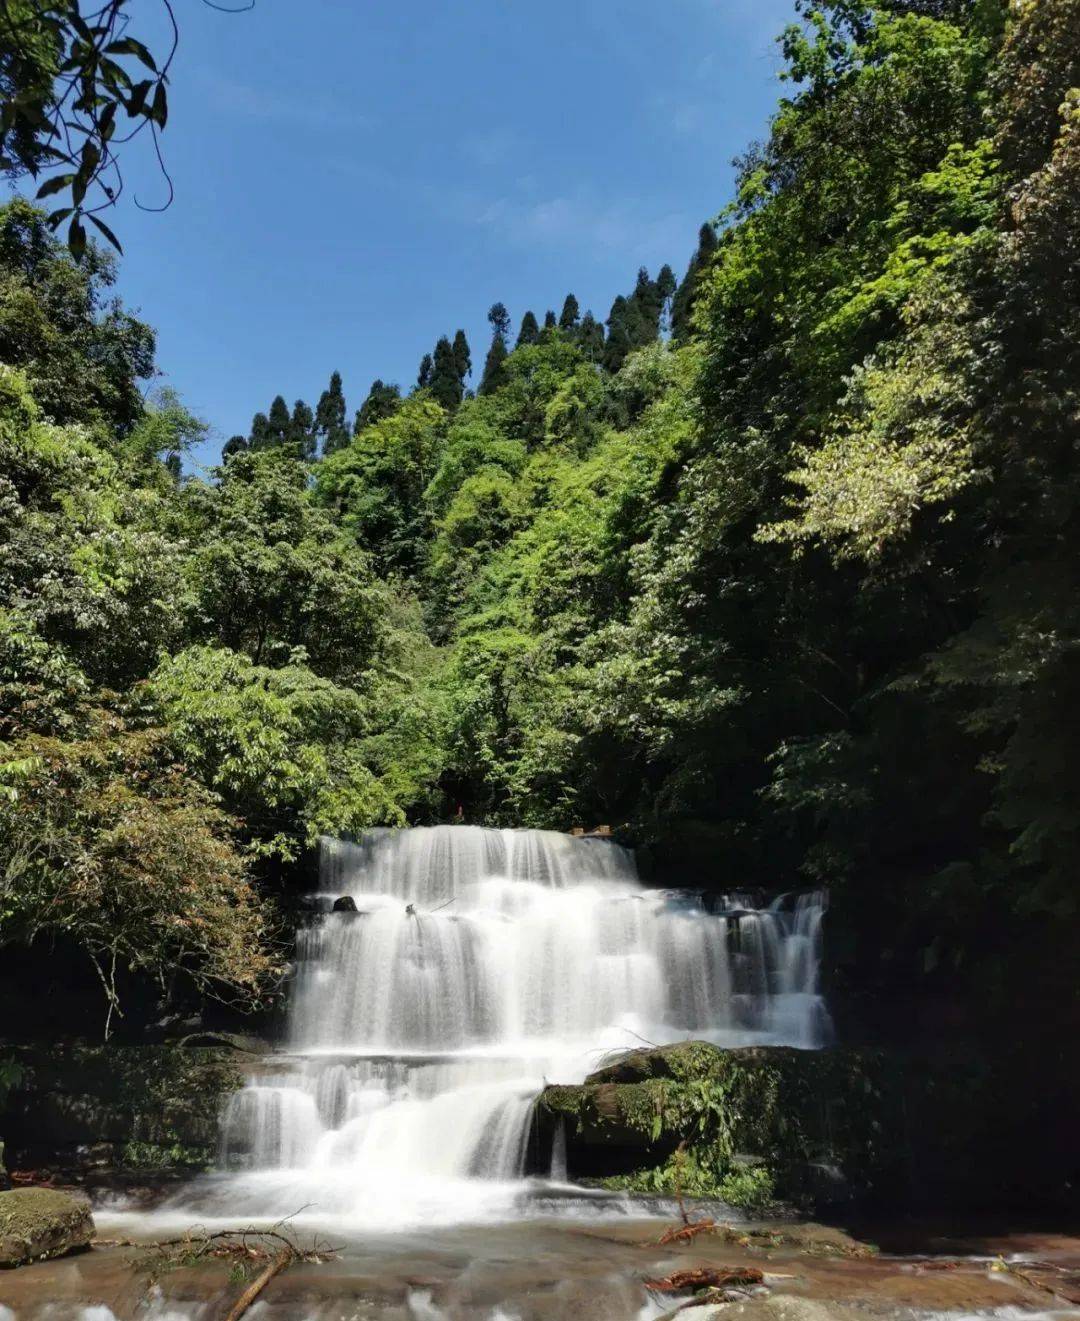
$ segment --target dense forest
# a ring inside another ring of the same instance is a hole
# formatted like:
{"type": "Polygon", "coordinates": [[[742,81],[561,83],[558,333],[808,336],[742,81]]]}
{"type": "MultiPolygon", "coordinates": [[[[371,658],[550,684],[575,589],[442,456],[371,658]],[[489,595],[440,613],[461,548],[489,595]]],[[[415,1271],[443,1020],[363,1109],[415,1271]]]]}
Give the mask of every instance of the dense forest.
{"type": "Polygon", "coordinates": [[[740,159],[736,196],[702,231],[685,273],[632,271],[604,321],[554,290],[555,313],[490,308],[490,346],[447,332],[421,360],[415,384],[377,381],[350,401],[338,362],[314,405],[276,397],[205,476],[186,473],[185,455],[208,431],[173,393],[155,387],[155,333],[110,296],[116,259],[91,243],[73,256],[30,203],[14,199],[0,214],[0,947],[79,950],[112,1013],[132,975],[257,1005],[273,995],[284,959],[279,910],[321,834],[440,819],[559,828],[610,822],[662,879],[727,888],[829,885],[838,914],[836,958],[853,986],[899,979],[967,989],[992,1007],[1040,976],[1046,992],[1075,982],[1080,783],[1072,764],[1080,723],[1080,0],[828,0],[800,11],[781,39],[788,82],[767,136],[740,159]]]}

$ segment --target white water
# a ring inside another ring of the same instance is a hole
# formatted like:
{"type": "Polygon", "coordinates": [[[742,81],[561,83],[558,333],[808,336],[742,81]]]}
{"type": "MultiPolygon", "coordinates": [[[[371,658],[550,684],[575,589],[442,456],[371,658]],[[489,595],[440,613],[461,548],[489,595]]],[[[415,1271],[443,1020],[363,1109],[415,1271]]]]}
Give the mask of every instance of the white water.
{"type": "MultiPolygon", "coordinates": [[[[523,1199],[533,1100],[545,1081],[579,1082],[613,1050],[696,1037],[727,1046],[766,1043],[815,1048],[829,1032],[827,1016],[817,987],[823,895],[803,895],[756,909],[746,896],[732,895],[706,910],[700,896],[644,890],[637,878],[632,855],[611,843],[537,831],[501,831],[459,826],[372,832],[362,844],[323,843],[320,887],[327,899],[350,894],[358,913],[327,913],[300,934],[287,1057],[235,1096],[223,1119],[223,1163],[229,1169],[202,1210],[261,1216],[287,1215],[306,1205],[311,1213],[383,1228],[477,1220],[509,1214],[523,1199]]],[[[532,1152],[558,1178],[566,1157],[532,1152]]]]}

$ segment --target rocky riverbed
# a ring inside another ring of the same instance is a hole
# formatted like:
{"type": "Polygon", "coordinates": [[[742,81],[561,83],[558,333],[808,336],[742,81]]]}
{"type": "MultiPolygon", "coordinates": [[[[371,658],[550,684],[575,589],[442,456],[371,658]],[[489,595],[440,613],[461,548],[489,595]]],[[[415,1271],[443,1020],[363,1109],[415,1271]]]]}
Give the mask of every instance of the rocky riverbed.
{"type": "MultiPolygon", "coordinates": [[[[352,1321],[356,1318],[421,1321],[652,1321],[694,1301],[692,1292],[650,1292],[645,1283],[689,1271],[732,1270],[762,1282],[728,1291],[719,1302],[681,1314],[685,1321],[723,1315],[734,1321],[816,1321],[919,1317],[946,1312],[958,1318],[977,1313],[1015,1319],[1022,1313],[1080,1314],[1080,1237],[989,1232],[969,1234],[962,1242],[912,1227],[911,1237],[925,1241],[924,1251],[874,1252],[838,1229],[804,1224],[741,1225],[663,1243],[658,1241],[680,1222],[628,1217],[601,1222],[561,1218],[355,1238],[312,1223],[297,1223],[301,1242],[317,1234],[339,1249],[323,1264],[299,1263],[269,1282],[250,1316],[265,1321],[352,1321]]],[[[179,1226],[159,1217],[111,1217],[107,1210],[98,1212],[99,1245],[84,1253],[0,1274],[0,1299],[17,1321],[123,1321],[148,1317],[171,1321],[221,1321],[244,1288],[233,1266],[219,1262],[181,1267],[155,1275],[145,1248],[107,1244],[108,1238],[150,1239],[177,1232],[179,1226]]]]}

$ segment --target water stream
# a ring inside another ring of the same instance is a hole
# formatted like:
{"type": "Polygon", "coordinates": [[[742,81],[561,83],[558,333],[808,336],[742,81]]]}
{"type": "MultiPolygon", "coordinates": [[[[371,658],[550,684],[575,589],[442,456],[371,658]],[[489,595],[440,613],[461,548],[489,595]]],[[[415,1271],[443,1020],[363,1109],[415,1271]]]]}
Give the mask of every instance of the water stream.
{"type": "Polygon", "coordinates": [[[748,895],[713,896],[643,888],[631,853],[606,840],[574,838],[552,832],[444,826],[370,833],[361,843],[323,842],[320,887],[324,908],[341,895],[353,898],[357,912],[325,912],[300,932],[287,1052],[233,1098],[223,1121],[223,1174],[200,1190],[202,1212],[284,1217],[303,1205],[319,1216],[385,1228],[497,1219],[521,1211],[538,1184],[523,1177],[539,1158],[556,1181],[562,1173],[560,1152],[529,1152],[533,1102],[544,1081],[578,1082],[616,1049],[697,1037],[725,1046],[765,1043],[813,1048],[823,1043],[830,1027],[818,986],[822,894],[791,896],[760,907],[748,895]]]}

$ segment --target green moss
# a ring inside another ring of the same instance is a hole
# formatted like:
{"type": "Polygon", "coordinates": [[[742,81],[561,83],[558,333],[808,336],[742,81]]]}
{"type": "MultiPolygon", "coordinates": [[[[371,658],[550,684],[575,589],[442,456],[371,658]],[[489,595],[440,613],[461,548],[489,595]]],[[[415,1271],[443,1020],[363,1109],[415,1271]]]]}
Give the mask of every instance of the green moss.
{"type": "Polygon", "coordinates": [[[760,1207],[776,1192],[794,1202],[813,1199],[807,1172],[817,1165],[833,1167],[863,1182],[872,1180],[881,1161],[880,1122],[886,1087],[879,1057],[847,1051],[804,1052],[788,1048],[753,1048],[725,1051],[704,1042],[687,1042],[654,1050],[634,1050],[611,1061],[579,1087],[550,1087],[540,1099],[547,1112],[573,1121],[573,1131],[583,1142],[641,1148],[643,1165],[633,1173],[606,1180],[607,1187],[721,1198],[734,1204],[760,1207]]]}
{"type": "Polygon", "coordinates": [[[27,1261],[55,1256],[88,1245],[93,1233],[93,1223],[87,1202],[64,1192],[40,1188],[27,1188],[0,1193],[0,1267],[14,1266],[27,1261]]]}
{"type": "Polygon", "coordinates": [[[134,1170],[150,1170],[203,1171],[213,1166],[215,1153],[213,1147],[201,1146],[191,1146],[176,1142],[169,1145],[132,1141],[124,1146],[121,1160],[125,1167],[134,1170]]]}
{"type": "Polygon", "coordinates": [[[81,1150],[90,1144],[99,1150],[112,1146],[111,1164],[123,1168],[166,1170],[202,1169],[212,1162],[218,1135],[218,1118],[223,1099],[244,1082],[236,1051],[204,1047],[152,1046],[138,1047],[69,1045],[48,1049],[14,1048],[21,1070],[20,1080],[10,1093],[0,1122],[11,1151],[34,1163],[79,1164],[81,1150]]]}

